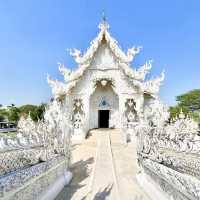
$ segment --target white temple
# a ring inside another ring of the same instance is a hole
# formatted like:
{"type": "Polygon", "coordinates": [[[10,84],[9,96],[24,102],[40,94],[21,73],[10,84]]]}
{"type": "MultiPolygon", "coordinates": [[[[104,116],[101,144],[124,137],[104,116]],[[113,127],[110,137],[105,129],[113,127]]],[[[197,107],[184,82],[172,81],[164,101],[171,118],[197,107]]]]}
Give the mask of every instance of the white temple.
{"type": "Polygon", "coordinates": [[[18,123],[16,135],[3,134],[0,138],[0,199],[14,200],[28,199],[33,200],[37,199],[48,200],[56,199],[57,195],[62,194],[61,190],[64,189],[64,195],[74,195],[72,199],[134,199],[193,200],[200,200],[200,132],[198,123],[181,112],[175,119],[170,119],[168,107],[161,102],[158,97],[159,88],[164,78],[164,73],[159,77],[146,81],[146,75],[151,68],[151,61],[138,68],[131,67],[131,63],[140,49],[133,47],[125,53],[120,49],[116,41],[110,36],[108,23],[104,20],[99,25],[100,31],[86,52],[82,55],[80,51],[76,49],[70,51],[78,66],[77,71],[71,71],[59,63],[59,69],[64,77],[64,83],[48,78],[48,83],[52,87],[53,99],[46,107],[43,119],[37,122],[32,121],[30,113],[27,117],[22,117],[18,123]],[[96,139],[92,136],[87,139],[93,143],[80,148],[71,148],[71,138],[77,141],[85,138],[89,130],[96,128],[116,128],[120,130],[108,131],[102,130],[92,131],[91,136],[95,131],[96,139]],[[121,145],[116,135],[124,134],[126,141],[130,138],[130,145],[121,145]],[[69,171],[73,166],[74,175],[81,178],[75,178],[77,182],[73,182],[70,189],[65,190],[65,185],[69,184],[73,174],[69,171]],[[74,164],[70,164],[73,151],[75,156],[79,155],[74,164]]]}
{"type": "Polygon", "coordinates": [[[105,19],[99,25],[100,30],[97,36],[90,44],[89,48],[82,55],[81,51],[76,49],[70,50],[70,53],[74,58],[77,64],[77,69],[74,71],[65,68],[63,64],[59,64],[59,69],[64,77],[64,83],[54,80],[47,77],[49,85],[51,86],[54,99],[62,99],[68,108],[68,110],[71,114],[71,118],[74,129],[73,137],[80,139],[85,138],[86,134],[90,129],[99,128],[119,128],[124,130],[131,128],[143,118],[144,106],[156,99],[159,88],[164,78],[164,72],[161,76],[151,80],[145,80],[146,75],[151,68],[151,61],[146,62],[144,65],[138,68],[132,67],[131,64],[135,57],[140,51],[141,47],[134,47],[127,50],[125,54],[118,45],[117,41],[109,34],[109,25],[105,19]]]}

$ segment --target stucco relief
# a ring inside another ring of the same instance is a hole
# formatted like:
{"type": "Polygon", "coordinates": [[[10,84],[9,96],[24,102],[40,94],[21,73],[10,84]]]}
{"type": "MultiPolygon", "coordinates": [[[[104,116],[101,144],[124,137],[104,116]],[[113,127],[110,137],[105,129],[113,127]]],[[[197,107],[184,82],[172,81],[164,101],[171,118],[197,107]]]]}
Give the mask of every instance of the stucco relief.
{"type": "Polygon", "coordinates": [[[74,100],[73,111],[73,125],[76,133],[77,128],[78,130],[81,129],[83,127],[84,119],[84,115],[83,104],[82,99],[76,99],[74,100]]]}
{"type": "Polygon", "coordinates": [[[119,102],[118,97],[113,90],[111,86],[108,86],[110,85],[104,87],[100,85],[99,85],[91,96],[90,99],[90,128],[98,128],[98,110],[110,110],[110,120],[109,118],[110,123],[109,126],[113,126],[118,127],[118,126],[115,119],[117,116],[119,112],[119,102]]]}
{"type": "Polygon", "coordinates": [[[102,44],[97,51],[94,57],[92,62],[91,63],[91,67],[90,65],[89,69],[98,69],[102,70],[116,68],[118,67],[117,62],[113,54],[109,48],[106,44],[107,43],[103,44],[102,44]]]}
{"type": "MultiPolygon", "coordinates": [[[[53,95],[56,98],[63,94],[72,99],[79,98],[83,100],[84,121],[82,118],[83,116],[78,112],[73,114],[72,118],[76,116],[78,124],[77,127],[83,127],[82,132],[86,132],[92,128],[98,128],[98,110],[103,109],[109,110],[109,127],[123,128],[123,119],[126,108],[125,104],[127,99],[134,99],[135,104],[134,108],[137,114],[137,122],[143,117],[144,99],[144,94],[147,93],[151,98],[155,98],[162,82],[164,78],[164,74],[160,77],[153,80],[146,80],[146,76],[153,65],[151,60],[136,68],[131,66],[131,63],[140,51],[141,47],[134,47],[127,50],[125,54],[118,45],[118,43],[111,35],[108,30],[109,26],[107,22],[103,21],[99,26],[100,30],[95,39],[91,42],[89,47],[84,54],[81,51],[77,49],[70,50],[70,53],[74,58],[77,65],[77,70],[72,71],[64,67],[64,64],[59,64],[59,69],[64,77],[64,83],[48,79],[49,84],[52,88],[53,95]],[[105,97],[105,101],[101,100],[105,97]]],[[[126,116],[126,121],[132,121],[136,118],[134,113],[131,110],[126,116]]],[[[73,107],[73,102],[71,102],[69,106],[73,107]]]]}

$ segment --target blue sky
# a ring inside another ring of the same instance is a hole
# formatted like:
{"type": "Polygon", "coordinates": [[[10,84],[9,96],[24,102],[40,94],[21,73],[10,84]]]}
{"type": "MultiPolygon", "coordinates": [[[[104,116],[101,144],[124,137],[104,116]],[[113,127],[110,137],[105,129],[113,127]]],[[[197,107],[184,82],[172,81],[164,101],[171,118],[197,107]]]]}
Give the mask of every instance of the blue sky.
{"type": "Polygon", "coordinates": [[[14,103],[18,105],[25,104],[36,104],[48,101],[51,95],[51,91],[46,81],[46,74],[48,73],[54,78],[62,80],[62,76],[58,73],[57,62],[65,63],[67,67],[74,68],[75,64],[66,51],[67,48],[77,48],[84,50],[89,46],[89,42],[96,36],[98,30],[97,26],[101,19],[102,11],[105,11],[110,27],[110,31],[113,37],[117,39],[122,49],[125,50],[134,45],[142,45],[143,49],[133,63],[134,68],[143,64],[148,60],[153,58],[154,61],[150,76],[154,77],[160,74],[163,69],[165,69],[166,77],[160,93],[161,99],[169,105],[174,105],[176,96],[195,88],[200,88],[200,0],[170,0],[166,1],[154,0],[131,0],[117,1],[101,0],[97,1],[91,0],[75,0],[71,1],[63,0],[0,0],[0,6],[0,104],[6,104],[14,103]]]}

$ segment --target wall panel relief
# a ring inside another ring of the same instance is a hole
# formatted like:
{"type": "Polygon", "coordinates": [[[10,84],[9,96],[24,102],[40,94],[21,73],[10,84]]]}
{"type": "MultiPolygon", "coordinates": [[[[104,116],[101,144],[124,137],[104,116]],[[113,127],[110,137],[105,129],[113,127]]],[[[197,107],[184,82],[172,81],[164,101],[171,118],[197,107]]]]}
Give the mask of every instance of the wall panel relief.
{"type": "Polygon", "coordinates": [[[136,109],[136,101],[135,103],[134,99],[127,99],[125,103],[125,115],[127,123],[127,128],[133,128],[134,124],[138,121],[138,117],[136,109]]]}
{"type": "Polygon", "coordinates": [[[83,104],[83,100],[81,99],[74,99],[73,108],[73,120],[74,134],[78,133],[77,132],[79,133],[83,128],[84,121],[84,117],[85,113],[84,115],[83,104]]]}

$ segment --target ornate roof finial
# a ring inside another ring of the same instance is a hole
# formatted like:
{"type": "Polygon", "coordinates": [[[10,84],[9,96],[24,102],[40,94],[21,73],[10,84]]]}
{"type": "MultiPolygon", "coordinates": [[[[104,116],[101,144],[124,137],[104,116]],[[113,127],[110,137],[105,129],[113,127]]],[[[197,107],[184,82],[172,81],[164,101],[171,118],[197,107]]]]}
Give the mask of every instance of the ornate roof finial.
{"type": "Polygon", "coordinates": [[[105,24],[106,20],[106,16],[104,11],[103,11],[102,16],[102,20],[105,24]]]}
{"type": "Polygon", "coordinates": [[[105,13],[103,10],[102,17],[102,21],[99,25],[99,27],[98,25],[99,29],[103,30],[104,31],[108,29],[109,29],[109,23],[108,25],[106,18],[105,13]]]}

